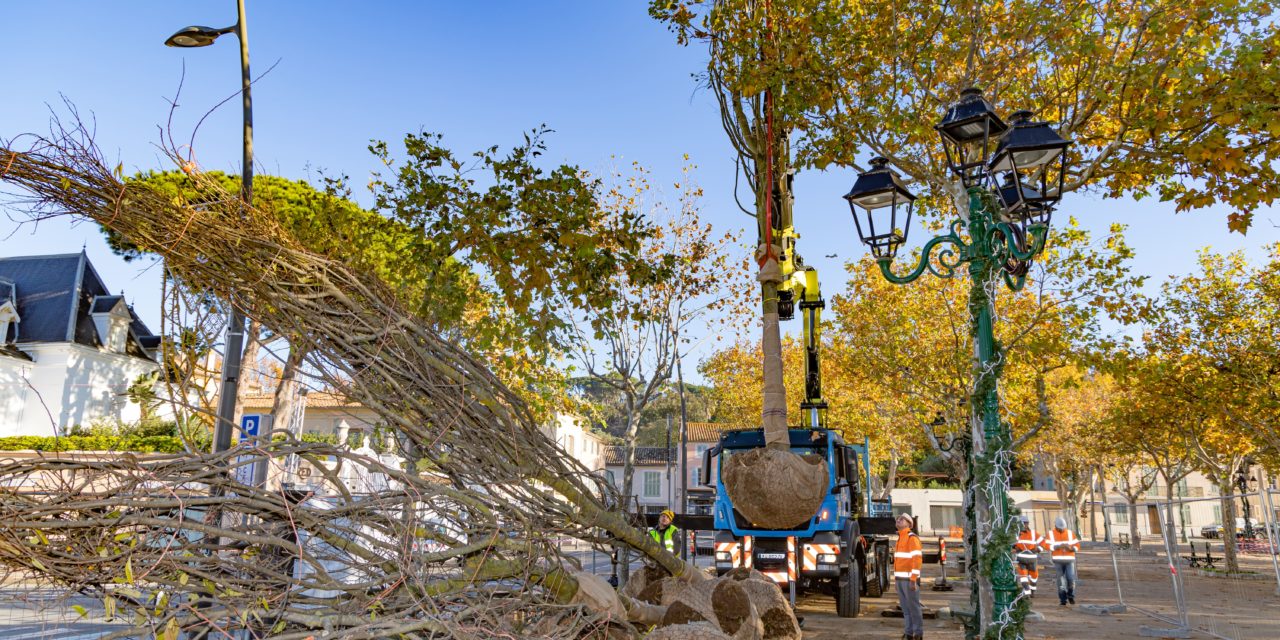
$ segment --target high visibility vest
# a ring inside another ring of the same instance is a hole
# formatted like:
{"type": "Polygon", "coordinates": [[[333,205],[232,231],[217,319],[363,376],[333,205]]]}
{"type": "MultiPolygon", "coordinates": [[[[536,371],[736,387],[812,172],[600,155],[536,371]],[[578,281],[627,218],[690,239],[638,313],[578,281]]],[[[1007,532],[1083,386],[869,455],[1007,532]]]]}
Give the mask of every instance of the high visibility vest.
{"type": "Polygon", "coordinates": [[[1080,541],[1070,529],[1064,530],[1053,529],[1049,533],[1046,540],[1052,555],[1053,560],[1058,561],[1075,561],[1076,552],[1080,546],[1080,541]]]}
{"type": "Polygon", "coordinates": [[[675,553],[675,543],[673,538],[678,528],[673,525],[669,525],[665,530],[661,531],[657,529],[650,529],[648,533],[652,539],[665,547],[668,552],[675,553]]]}
{"type": "Polygon", "coordinates": [[[1015,556],[1020,560],[1034,560],[1038,558],[1038,553],[1045,544],[1044,540],[1038,533],[1033,530],[1027,530],[1020,533],[1014,546],[1015,556]]]}
{"type": "Polygon", "coordinates": [[[922,546],[918,536],[908,530],[900,530],[894,553],[894,577],[916,581],[920,578],[923,559],[922,546]]]}

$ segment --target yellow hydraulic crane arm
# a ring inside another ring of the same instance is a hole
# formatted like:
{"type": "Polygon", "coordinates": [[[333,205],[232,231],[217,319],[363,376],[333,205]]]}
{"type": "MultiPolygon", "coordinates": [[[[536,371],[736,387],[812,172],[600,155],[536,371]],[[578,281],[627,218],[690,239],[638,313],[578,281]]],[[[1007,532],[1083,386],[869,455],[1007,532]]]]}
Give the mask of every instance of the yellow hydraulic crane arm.
{"type": "Polygon", "coordinates": [[[793,318],[797,304],[800,310],[803,328],[804,360],[804,398],[800,405],[803,427],[825,427],[828,402],[823,398],[820,365],[821,310],[826,307],[821,295],[817,271],[812,267],[806,266],[795,250],[796,241],[799,237],[792,226],[782,230],[783,254],[780,263],[785,280],[778,288],[779,300],[779,314],[781,321],[793,318]]]}

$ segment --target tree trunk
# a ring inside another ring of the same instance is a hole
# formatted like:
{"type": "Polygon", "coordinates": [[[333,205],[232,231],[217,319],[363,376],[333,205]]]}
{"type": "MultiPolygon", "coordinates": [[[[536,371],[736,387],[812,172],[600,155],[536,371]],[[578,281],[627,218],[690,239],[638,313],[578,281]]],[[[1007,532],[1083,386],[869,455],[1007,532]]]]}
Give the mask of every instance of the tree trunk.
{"type": "MultiPolygon", "coordinates": [[[[765,281],[761,283],[763,320],[762,348],[763,356],[763,378],[762,423],[766,445],[770,448],[790,451],[787,418],[786,394],[783,378],[783,366],[777,296],[777,282],[765,281]]],[[[771,265],[776,269],[777,265],[776,261],[770,260],[765,267],[771,265]]]]}
{"type": "Polygon", "coordinates": [[[1221,483],[1222,494],[1220,498],[1221,510],[1223,514],[1223,533],[1224,555],[1226,570],[1230,573],[1240,572],[1237,549],[1236,508],[1233,490],[1229,482],[1221,483]]]}
{"type": "MultiPolygon", "coordinates": [[[[626,427],[624,433],[624,456],[622,493],[624,497],[623,513],[629,513],[633,505],[639,514],[639,507],[633,479],[634,475],[635,446],[636,436],[638,429],[639,417],[634,407],[634,402],[628,400],[627,405],[626,427]]],[[[619,560],[619,587],[624,586],[629,578],[630,548],[622,547],[619,560]]]]}
{"type": "Polygon", "coordinates": [[[1128,517],[1131,543],[1134,549],[1141,549],[1141,537],[1139,533],[1137,522],[1137,511],[1136,496],[1126,496],[1129,515],[1128,517]]]}
{"type": "Polygon", "coordinates": [[[889,498],[893,489],[896,487],[896,482],[897,470],[899,466],[899,460],[896,453],[891,452],[886,477],[880,492],[877,495],[877,499],[882,500],[889,498]]]}
{"type": "MultiPolygon", "coordinates": [[[[1095,478],[1100,478],[1101,474],[1097,472],[1097,467],[1091,467],[1089,475],[1089,512],[1090,538],[1091,542],[1097,542],[1096,511],[1096,495],[1095,497],[1096,482],[1095,478]]],[[[1105,497],[1105,484],[1103,494],[1105,497]]],[[[1104,498],[1104,511],[1105,513],[1105,500],[1104,498]]]]}
{"type": "Polygon", "coordinates": [[[272,430],[292,432],[291,427],[299,383],[297,379],[297,375],[306,353],[301,346],[291,345],[290,351],[282,370],[281,377],[274,394],[272,412],[273,419],[272,430]]]}

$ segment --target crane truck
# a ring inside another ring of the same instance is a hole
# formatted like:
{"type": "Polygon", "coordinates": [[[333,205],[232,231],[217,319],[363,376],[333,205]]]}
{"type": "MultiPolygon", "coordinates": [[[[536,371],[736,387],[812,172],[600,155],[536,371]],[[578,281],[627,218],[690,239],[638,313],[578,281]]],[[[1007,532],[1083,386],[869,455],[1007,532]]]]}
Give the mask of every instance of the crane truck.
{"type": "Polygon", "coordinates": [[[722,433],[717,444],[705,452],[700,472],[702,485],[716,488],[712,517],[714,530],[714,566],[718,576],[741,566],[759,570],[790,594],[793,603],[798,592],[821,591],[835,596],[839,617],[857,617],[862,596],[878,597],[889,589],[892,561],[888,537],[895,532],[889,501],[872,501],[869,487],[870,469],[868,440],[852,444],[826,425],[827,401],[823,398],[820,368],[820,312],[825,306],[820,292],[817,271],[805,265],[794,249],[797,236],[790,226],[782,231],[783,251],[780,262],[786,279],[779,289],[779,319],[791,320],[798,305],[803,323],[805,397],[800,406],[803,424],[788,429],[792,452],[822,456],[828,466],[829,485],[823,502],[811,518],[790,529],[766,529],[746,520],[735,507],[719,475],[727,458],[766,445],[762,428],[730,430],[722,433]]]}

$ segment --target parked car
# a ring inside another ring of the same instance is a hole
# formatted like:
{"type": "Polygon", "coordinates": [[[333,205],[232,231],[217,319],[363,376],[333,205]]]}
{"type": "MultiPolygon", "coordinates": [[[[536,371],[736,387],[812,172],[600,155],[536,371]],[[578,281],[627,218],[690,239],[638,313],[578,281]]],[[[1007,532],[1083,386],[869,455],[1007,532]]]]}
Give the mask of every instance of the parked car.
{"type": "MultiPolygon", "coordinates": [[[[1217,539],[1222,537],[1224,532],[1224,527],[1220,524],[1212,524],[1201,527],[1201,536],[1205,538],[1217,539]]],[[[1243,537],[1246,527],[1245,518],[1236,518],[1235,530],[1237,537],[1243,537]]],[[[1265,535],[1263,524],[1257,518],[1249,518],[1250,522],[1257,535],[1265,535]]]]}

